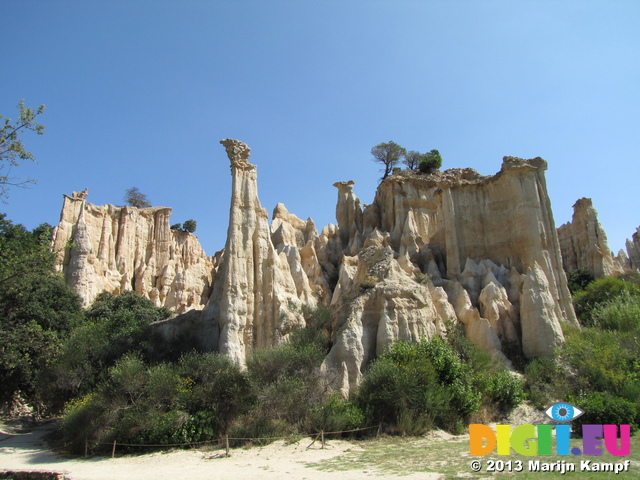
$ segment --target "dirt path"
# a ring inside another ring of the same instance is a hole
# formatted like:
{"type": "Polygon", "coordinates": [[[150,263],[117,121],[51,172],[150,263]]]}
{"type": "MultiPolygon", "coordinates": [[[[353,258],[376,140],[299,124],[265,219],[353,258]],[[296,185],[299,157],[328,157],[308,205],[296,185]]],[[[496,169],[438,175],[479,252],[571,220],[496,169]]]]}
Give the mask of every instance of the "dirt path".
{"type": "Polygon", "coordinates": [[[113,458],[95,457],[84,459],[69,459],[61,457],[48,450],[43,437],[54,429],[54,424],[39,424],[31,428],[13,429],[0,425],[0,470],[52,471],[65,472],[74,480],[138,480],[142,479],[163,480],[228,478],[233,480],[274,479],[292,478],[314,480],[334,479],[338,477],[346,477],[350,479],[399,478],[410,480],[425,480],[442,478],[436,474],[418,473],[400,476],[383,472],[375,467],[331,472],[318,469],[318,464],[362,448],[347,441],[330,441],[324,451],[318,442],[307,449],[312,439],[303,439],[297,444],[286,445],[280,441],[268,446],[232,450],[231,457],[222,457],[220,451],[208,451],[184,450],[135,456],[126,456],[113,458]]]}

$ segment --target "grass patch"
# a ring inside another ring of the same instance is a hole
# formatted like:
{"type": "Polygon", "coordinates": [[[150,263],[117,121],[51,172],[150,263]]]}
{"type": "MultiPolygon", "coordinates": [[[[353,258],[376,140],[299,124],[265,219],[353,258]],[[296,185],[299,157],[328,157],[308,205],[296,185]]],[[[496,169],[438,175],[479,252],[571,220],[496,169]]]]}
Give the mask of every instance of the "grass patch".
{"type": "MultiPolygon", "coordinates": [[[[447,439],[428,437],[392,437],[384,436],[377,440],[356,442],[357,447],[341,456],[315,463],[309,463],[308,467],[329,472],[345,472],[351,470],[365,470],[382,474],[408,475],[418,473],[434,473],[442,475],[444,479],[451,480],[461,478],[481,479],[495,476],[506,479],[511,478],[535,480],[543,477],[547,479],[559,478],[568,479],[574,478],[583,480],[636,479],[640,477],[640,437],[636,435],[631,438],[631,455],[626,457],[615,457],[605,451],[602,456],[544,456],[526,457],[515,453],[509,456],[500,456],[493,454],[481,457],[476,457],[469,454],[469,436],[458,436],[447,439]],[[617,463],[631,460],[629,471],[620,473],[606,472],[580,471],[580,460],[590,460],[594,463],[617,463]],[[576,472],[529,472],[529,461],[536,461],[551,463],[564,460],[567,464],[572,463],[576,465],[576,472]],[[488,460],[510,462],[515,466],[516,461],[522,461],[523,470],[519,472],[490,473],[486,471],[488,460]],[[480,472],[473,472],[470,465],[473,460],[481,460],[483,467],[480,472]]],[[[582,438],[571,439],[571,447],[582,447],[582,438]]]]}

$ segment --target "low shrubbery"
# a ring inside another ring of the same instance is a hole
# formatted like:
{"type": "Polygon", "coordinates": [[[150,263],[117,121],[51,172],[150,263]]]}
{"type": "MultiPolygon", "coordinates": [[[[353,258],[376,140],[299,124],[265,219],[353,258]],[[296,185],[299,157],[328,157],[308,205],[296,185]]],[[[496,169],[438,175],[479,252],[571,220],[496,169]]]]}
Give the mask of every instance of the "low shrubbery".
{"type": "Polygon", "coordinates": [[[473,366],[487,366],[485,359],[473,346],[456,338],[466,355],[466,359],[455,348],[440,337],[435,337],[429,341],[424,340],[418,343],[397,342],[384,354],[374,361],[366,374],[356,396],[357,403],[365,413],[369,423],[384,422],[391,430],[404,434],[419,434],[435,427],[442,428],[452,432],[461,432],[465,427],[471,415],[476,412],[482,403],[497,405],[497,409],[505,411],[518,405],[523,399],[523,382],[505,371],[488,368],[477,370],[473,366]]]}

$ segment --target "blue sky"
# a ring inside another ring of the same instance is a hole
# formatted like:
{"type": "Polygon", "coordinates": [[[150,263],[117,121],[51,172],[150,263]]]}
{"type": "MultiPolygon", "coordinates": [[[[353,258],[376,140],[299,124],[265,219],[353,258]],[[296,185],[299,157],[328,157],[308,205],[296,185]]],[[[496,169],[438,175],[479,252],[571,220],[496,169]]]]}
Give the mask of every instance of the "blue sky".
{"type": "Polygon", "coordinates": [[[499,171],[503,156],[542,157],[548,161],[547,182],[557,225],[570,220],[574,201],[584,196],[592,198],[613,250],[617,252],[640,224],[638,192],[640,133],[640,2],[630,1],[423,1],[329,0],[129,1],[2,0],[0,7],[0,40],[4,47],[0,88],[0,114],[13,119],[20,99],[30,106],[47,105],[40,122],[47,126],[45,135],[22,137],[39,162],[21,165],[14,174],[39,180],[30,190],[12,189],[8,204],[0,206],[10,219],[31,228],[42,222],[58,223],[63,194],[89,188],[89,202],[121,204],[125,189],[136,185],[156,205],[173,207],[172,223],[197,219],[199,239],[209,255],[222,248],[226,237],[231,183],[227,157],[218,140],[237,137],[252,148],[251,162],[258,164],[259,197],[270,213],[279,201],[301,218],[312,217],[319,229],[335,220],[336,180],[355,180],[355,191],[364,203],[371,203],[380,174],[370,155],[371,146],[392,140],[411,150],[440,150],[445,168],[471,167],[486,175],[499,171]]]}

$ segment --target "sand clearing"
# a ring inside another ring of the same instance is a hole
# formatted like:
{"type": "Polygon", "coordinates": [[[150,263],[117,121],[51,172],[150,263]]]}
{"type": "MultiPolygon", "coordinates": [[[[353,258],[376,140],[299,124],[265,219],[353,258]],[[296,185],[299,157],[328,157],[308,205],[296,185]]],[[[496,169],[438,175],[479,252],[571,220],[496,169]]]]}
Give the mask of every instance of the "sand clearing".
{"type": "Polygon", "coordinates": [[[165,480],[191,480],[225,478],[236,480],[290,478],[316,480],[342,477],[353,479],[390,478],[416,479],[438,479],[441,475],[421,473],[400,476],[382,472],[374,468],[332,472],[323,471],[313,464],[360,449],[357,445],[347,441],[331,440],[323,450],[319,441],[310,446],[312,439],[306,438],[294,445],[280,441],[267,446],[247,449],[232,449],[230,457],[223,457],[224,450],[201,451],[195,450],[183,450],[134,456],[130,455],[115,458],[93,457],[86,459],[66,459],[48,450],[43,437],[56,427],[51,423],[37,425],[31,428],[12,428],[8,425],[0,425],[0,470],[56,471],[65,472],[74,480],[138,480],[142,479],[165,480]]]}

